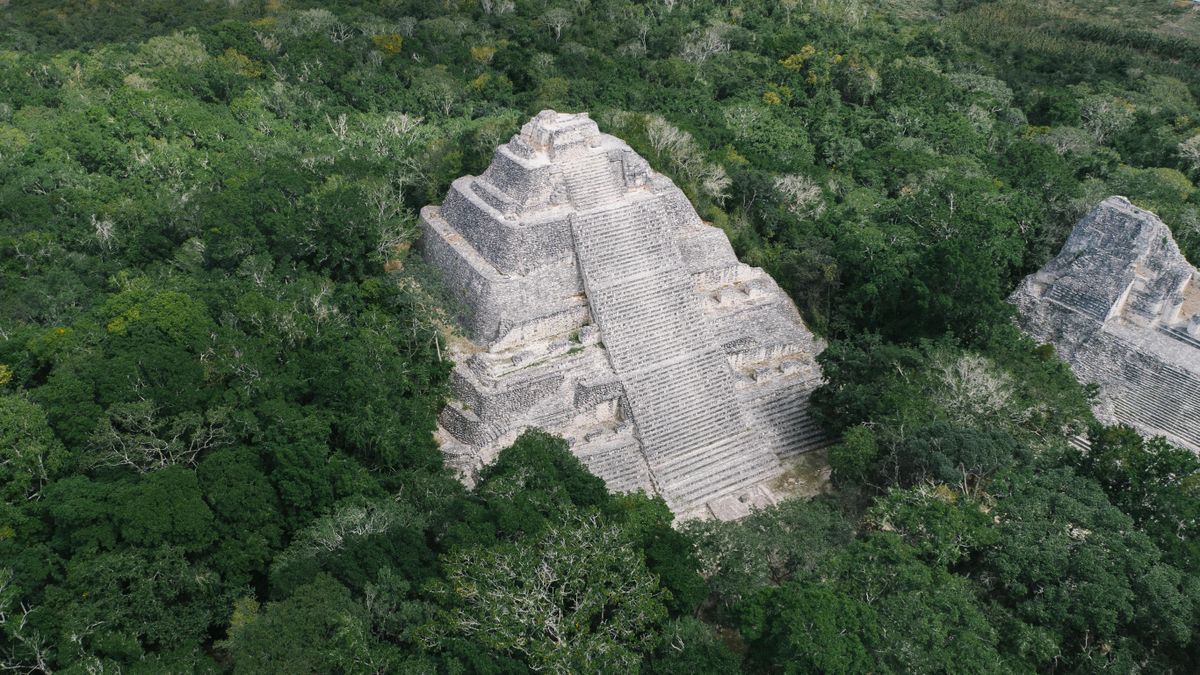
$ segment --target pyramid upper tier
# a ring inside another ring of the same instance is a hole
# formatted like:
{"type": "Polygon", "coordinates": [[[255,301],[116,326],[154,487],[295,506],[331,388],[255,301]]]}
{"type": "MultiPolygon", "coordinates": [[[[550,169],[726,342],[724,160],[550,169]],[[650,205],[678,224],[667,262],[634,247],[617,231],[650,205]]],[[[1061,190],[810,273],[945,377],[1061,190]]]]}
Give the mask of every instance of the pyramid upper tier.
{"type": "MultiPolygon", "coordinates": [[[[468,245],[469,251],[433,253],[454,270],[453,278],[462,282],[460,321],[473,341],[487,346],[505,339],[514,327],[527,327],[541,315],[569,313],[583,291],[581,280],[556,276],[564,261],[575,256],[570,221],[572,214],[606,200],[656,196],[671,229],[694,228],[702,223],[684,194],[669,180],[651,170],[646,161],[619,139],[602,133],[586,114],[573,115],[544,111],[522,127],[522,131],[496,150],[491,164],[481,176],[464,176],[454,181],[441,207],[429,206],[421,211],[425,224],[454,241],[459,238],[468,245]],[[550,287],[558,292],[549,297],[544,293],[550,287]],[[528,279],[529,283],[516,283],[517,278],[528,279]],[[535,289],[542,291],[538,296],[529,295],[535,289]]],[[[713,269],[736,267],[737,260],[722,233],[694,232],[681,245],[690,249],[689,266],[713,269]]],[[[571,269],[567,277],[578,277],[571,269]]]]}

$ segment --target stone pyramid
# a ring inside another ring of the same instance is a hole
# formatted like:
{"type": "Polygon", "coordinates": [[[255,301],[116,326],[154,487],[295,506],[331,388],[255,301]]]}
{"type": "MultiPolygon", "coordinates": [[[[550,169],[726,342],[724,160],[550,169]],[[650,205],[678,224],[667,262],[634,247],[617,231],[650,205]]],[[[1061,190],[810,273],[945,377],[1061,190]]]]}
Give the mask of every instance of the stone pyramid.
{"type": "Polygon", "coordinates": [[[1038,272],[1025,279],[1010,300],[1019,308],[1021,328],[1037,340],[1054,345],[1081,381],[1101,384],[1101,400],[1096,412],[1104,421],[1126,423],[1149,435],[1163,435],[1176,444],[1200,452],[1200,273],[1184,258],[1165,224],[1152,213],[1136,207],[1123,197],[1108,197],[1078,223],[1058,256],[1038,272]]]}
{"type": "Polygon", "coordinates": [[[808,395],[822,380],[814,357],[825,347],[805,326],[788,296],[762,270],[739,264],[723,231],[703,223],[681,190],[617,138],[602,133],[587,115],[542,111],[497,151],[484,174],[456,179],[441,206],[426,206],[421,213],[423,256],[439,270],[459,304],[464,341],[452,346],[454,399],[440,415],[439,441],[448,461],[468,480],[526,428],[539,427],[567,438],[576,456],[615,491],[643,490],[661,495],[681,517],[734,518],[776,498],[769,484],[783,473],[782,460],[827,443],[808,412],[808,395]]]}

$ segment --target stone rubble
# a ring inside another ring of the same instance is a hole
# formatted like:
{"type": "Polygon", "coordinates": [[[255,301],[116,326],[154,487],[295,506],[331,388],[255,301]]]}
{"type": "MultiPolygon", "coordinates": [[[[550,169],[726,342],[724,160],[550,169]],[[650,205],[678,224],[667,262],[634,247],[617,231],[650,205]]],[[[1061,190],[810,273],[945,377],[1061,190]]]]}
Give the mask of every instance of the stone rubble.
{"type": "Polygon", "coordinates": [[[1186,261],[1164,223],[1152,213],[1134,206],[1123,197],[1108,197],[1077,224],[1059,255],[1038,272],[1026,278],[1010,299],[1019,308],[1021,328],[1040,342],[1052,344],[1083,382],[1094,382],[1101,386],[1101,400],[1095,412],[1106,423],[1125,422],[1147,435],[1161,435],[1181,446],[1200,453],[1200,273],[1186,261]]]}
{"type": "Polygon", "coordinates": [[[468,481],[524,430],[535,426],[566,437],[578,458],[615,491],[643,490],[663,497],[679,517],[737,518],[778,498],[768,485],[783,474],[782,460],[829,443],[808,412],[808,396],[823,380],[814,358],[825,346],[804,325],[791,300],[765,272],[739,263],[724,232],[703,223],[681,190],[617,138],[602,133],[587,115],[542,111],[497,152],[482,176],[457,178],[441,206],[426,206],[421,213],[423,256],[440,271],[461,309],[457,316],[467,340],[452,347],[454,397],[440,417],[438,435],[446,459],[468,481]]]}

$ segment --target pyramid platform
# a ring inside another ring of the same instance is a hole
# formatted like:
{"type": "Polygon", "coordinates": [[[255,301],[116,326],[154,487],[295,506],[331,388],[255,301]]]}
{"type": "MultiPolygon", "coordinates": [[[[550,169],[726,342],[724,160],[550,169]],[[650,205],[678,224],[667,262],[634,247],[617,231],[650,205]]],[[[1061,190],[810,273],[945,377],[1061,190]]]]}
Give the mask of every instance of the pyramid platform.
{"type": "Polygon", "coordinates": [[[823,381],[815,357],[825,346],[804,325],[791,300],[764,271],[739,263],[724,232],[703,223],[682,191],[619,139],[602,133],[587,115],[543,111],[497,151],[484,174],[456,179],[442,205],[421,210],[422,253],[443,275],[460,308],[458,317],[465,339],[452,347],[454,397],[441,414],[438,437],[448,462],[470,483],[480,468],[528,428],[539,427],[567,438],[575,455],[615,491],[643,490],[663,497],[678,516],[735,518],[778,498],[769,485],[784,472],[783,460],[829,443],[808,413],[809,394],[823,381]]]}

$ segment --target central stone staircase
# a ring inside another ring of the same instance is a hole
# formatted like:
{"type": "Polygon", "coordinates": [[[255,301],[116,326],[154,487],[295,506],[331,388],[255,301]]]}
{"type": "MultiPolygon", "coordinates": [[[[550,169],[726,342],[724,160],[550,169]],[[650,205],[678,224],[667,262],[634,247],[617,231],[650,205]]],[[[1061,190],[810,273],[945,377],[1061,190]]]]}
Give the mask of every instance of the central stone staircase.
{"type": "Polygon", "coordinates": [[[581,170],[565,178],[574,203],[581,209],[571,217],[576,255],[593,314],[612,365],[625,384],[626,395],[654,481],[676,509],[687,510],[761,482],[780,472],[779,460],[744,417],[736,397],[731,369],[704,319],[679,251],[670,237],[656,196],[630,200],[612,174],[598,161],[577,163],[581,170]]]}

